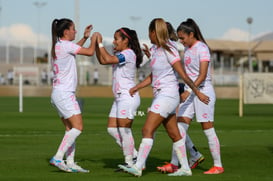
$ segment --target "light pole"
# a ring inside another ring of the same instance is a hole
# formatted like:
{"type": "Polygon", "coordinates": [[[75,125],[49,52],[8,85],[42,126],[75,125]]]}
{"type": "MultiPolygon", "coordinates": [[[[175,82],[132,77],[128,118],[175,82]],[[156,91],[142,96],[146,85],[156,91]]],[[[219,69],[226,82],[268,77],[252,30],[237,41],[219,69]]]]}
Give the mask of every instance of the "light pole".
{"type": "Polygon", "coordinates": [[[253,72],[252,60],[251,55],[251,25],[253,21],[253,18],[252,17],[248,17],[246,20],[249,26],[249,30],[248,45],[248,60],[249,68],[249,72],[253,72]]]}
{"type": "Polygon", "coordinates": [[[0,0],[0,29],[2,25],[2,0],[0,0]]]}
{"type": "Polygon", "coordinates": [[[76,29],[78,33],[76,35],[76,39],[78,39],[80,35],[79,35],[81,31],[80,28],[80,0],[74,0],[74,14],[75,22],[74,20],[76,28],[76,29]]]}
{"type": "Polygon", "coordinates": [[[36,1],[34,2],[33,3],[33,4],[36,8],[37,6],[37,15],[38,13],[37,18],[37,40],[34,53],[34,64],[36,61],[35,62],[37,55],[37,47],[39,47],[40,35],[40,13],[42,12],[39,10],[47,4],[46,2],[36,1]]]}

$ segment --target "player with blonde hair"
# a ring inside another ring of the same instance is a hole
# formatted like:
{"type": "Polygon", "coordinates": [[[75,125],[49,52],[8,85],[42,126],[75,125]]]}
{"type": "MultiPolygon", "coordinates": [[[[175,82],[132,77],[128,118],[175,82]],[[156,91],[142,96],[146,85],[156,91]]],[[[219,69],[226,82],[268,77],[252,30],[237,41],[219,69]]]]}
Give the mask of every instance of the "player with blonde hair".
{"type": "Polygon", "coordinates": [[[153,145],[153,137],[156,130],[162,123],[173,142],[174,148],[179,159],[181,166],[175,173],[169,174],[171,176],[190,176],[192,173],[189,167],[185,147],[185,137],[182,138],[178,130],[175,111],[179,103],[178,81],[175,75],[174,69],[193,90],[204,103],[209,103],[209,98],[198,90],[186,74],[181,63],[179,54],[175,46],[174,47],[169,39],[166,22],[161,18],[157,18],[152,20],[149,26],[149,38],[154,45],[151,49],[151,59],[150,63],[151,69],[151,74],[130,90],[131,95],[133,95],[143,88],[151,84],[152,85],[154,98],[146,119],[145,123],[142,129],[142,133],[143,137],[140,145],[136,163],[130,167],[126,167],[122,165],[119,165],[124,171],[138,177],[142,175],[142,169],[151,150],[153,145]]]}

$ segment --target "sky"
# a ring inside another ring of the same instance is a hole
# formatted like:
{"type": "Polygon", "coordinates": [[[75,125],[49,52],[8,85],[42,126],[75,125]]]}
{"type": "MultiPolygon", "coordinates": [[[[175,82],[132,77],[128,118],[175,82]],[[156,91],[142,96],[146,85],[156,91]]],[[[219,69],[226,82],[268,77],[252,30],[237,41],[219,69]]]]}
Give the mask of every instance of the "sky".
{"type": "Polygon", "coordinates": [[[247,41],[254,38],[273,31],[273,0],[176,0],[0,0],[0,40],[1,44],[8,41],[17,44],[22,43],[25,45],[32,45],[36,42],[50,42],[51,38],[51,24],[54,19],[69,18],[75,21],[78,33],[77,36],[81,37],[85,27],[91,23],[94,27],[93,32],[99,31],[106,40],[112,41],[114,32],[121,27],[126,27],[137,30],[139,40],[148,40],[148,27],[151,19],[160,17],[171,23],[176,29],[179,24],[189,18],[193,18],[199,26],[203,35],[207,39],[219,39],[241,41],[247,41]],[[253,20],[252,24],[248,24],[246,20],[250,16],[253,20]]]}

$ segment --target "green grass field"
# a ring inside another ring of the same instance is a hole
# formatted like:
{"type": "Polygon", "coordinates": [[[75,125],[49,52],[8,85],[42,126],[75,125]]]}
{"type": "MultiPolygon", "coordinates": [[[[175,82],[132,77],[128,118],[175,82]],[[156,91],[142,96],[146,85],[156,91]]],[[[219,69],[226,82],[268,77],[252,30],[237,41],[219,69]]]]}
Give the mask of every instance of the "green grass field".
{"type": "MultiPolygon", "coordinates": [[[[55,153],[64,133],[63,126],[60,121],[55,110],[51,106],[49,98],[24,98],[24,113],[18,113],[18,98],[14,97],[0,97],[0,181],[10,180],[23,181],[53,181],[57,180],[74,181],[92,181],[119,180],[117,181],[139,180],[160,181],[158,180],[211,181],[219,180],[224,181],[273,181],[273,109],[272,105],[244,105],[244,112],[245,114],[243,118],[238,117],[238,100],[218,100],[216,105],[215,126],[220,140],[222,159],[225,169],[225,173],[220,175],[205,175],[201,173],[212,166],[212,160],[208,148],[206,139],[198,123],[193,122],[189,130],[189,134],[197,147],[207,159],[200,166],[193,170],[193,176],[189,177],[169,177],[156,171],[156,166],[161,165],[166,161],[170,161],[171,146],[171,142],[167,135],[162,127],[158,129],[154,145],[147,162],[146,169],[143,173],[143,177],[137,178],[127,174],[114,172],[118,164],[123,162],[123,157],[120,149],[106,131],[106,126],[109,109],[112,103],[113,98],[83,98],[84,104],[84,110],[83,114],[84,122],[84,131],[77,141],[77,146],[76,159],[80,165],[91,170],[89,174],[77,173],[65,173],[60,171],[56,168],[49,165],[48,161],[55,153]]],[[[136,145],[137,149],[141,139],[141,129],[146,117],[137,116],[133,128],[136,145]]],[[[145,111],[150,104],[151,99],[143,99],[139,111],[145,111]]]]}

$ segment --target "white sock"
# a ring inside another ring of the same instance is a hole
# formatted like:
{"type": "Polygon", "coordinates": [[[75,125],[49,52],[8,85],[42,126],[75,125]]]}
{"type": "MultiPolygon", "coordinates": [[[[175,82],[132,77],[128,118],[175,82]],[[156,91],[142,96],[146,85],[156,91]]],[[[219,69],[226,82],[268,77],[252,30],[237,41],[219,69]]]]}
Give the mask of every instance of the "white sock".
{"type": "MultiPolygon", "coordinates": [[[[68,149],[66,153],[65,152],[66,162],[69,164],[73,164],[74,162],[75,150],[76,142],[73,142],[73,143],[68,149]]],[[[65,135],[67,132],[69,131],[65,131],[65,135]]]]}
{"type": "Polygon", "coordinates": [[[133,164],[134,148],[135,148],[133,134],[132,136],[131,128],[119,127],[119,131],[121,136],[122,143],[122,147],[123,153],[125,157],[125,163],[126,163],[130,166],[134,165],[133,164]]]}
{"type": "Polygon", "coordinates": [[[187,155],[185,145],[185,137],[183,140],[183,138],[178,141],[173,143],[173,151],[174,149],[177,155],[178,160],[179,160],[181,167],[182,168],[185,170],[190,170],[188,163],[187,155]]]}
{"type": "Polygon", "coordinates": [[[189,127],[189,125],[185,123],[179,122],[178,125],[179,128],[181,126],[185,129],[186,133],[186,140],[185,144],[186,144],[187,151],[189,151],[190,157],[196,159],[194,158],[198,158],[202,155],[201,154],[196,148],[187,132],[189,127]]]}
{"type": "Polygon", "coordinates": [[[74,143],[70,146],[65,154],[66,156],[66,161],[68,165],[70,165],[74,163],[75,152],[76,142],[72,142],[74,143]]]}
{"type": "MultiPolygon", "coordinates": [[[[107,131],[115,140],[117,144],[121,147],[122,147],[122,143],[120,134],[118,128],[114,127],[109,127],[108,126],[107,131]]],[[[134,156],[133,156],[134,158],[137,157],[138,152],[137,151],[134,147],[134,156]]]]}
{"type": "Polygon", "coordinates": [[[55,156],[53,157],[58,160],[63,160],[64,155],[67,151],[70,146],[74,143],[76,139],[81,133],[81,131],[75,128],[73,128],[67,132],[64,136],[62,141],[55,156]]]}
{"type": "Polygon", "coordinates": [[[189,151],[190,157],[194,159],[202,157],[201,156],[201,154],[196,148],[188,134],[187,133],[186,140],[186,144],[185,142],[187,150],[189,151]]]}
{"type": "MultiPolygon", "coordinates": [[[[175,152],[174,148],[172,148],[172,155],[170,163],[177,166],[179,165],[179,161],[177,157],[176,150],[175,152]]],[[[183,139],[183,135],[185,134],[185,130],[182,125],[182,123],[178,123],[178,128],[180,133],[183,139]]]]}
{"type": "Polygon", "coordinates": [[[211,129],[204,130],[204,132],[207,137],[210,150],[214,163],[214,166],[221,167],[222,167],[220,152],[220,145],[219,140],[217,136],[214,128],[209,128],[211,129]]]}
{"type": "Polygon", "coordinates": [[[140,145],[138,154],[137,159],[137,161],[135,165],[138,169],[142,169],[146,163],[147,158],[150,152],[153,145],[153,139],[151,138],[143,138],[140,145]]]}
{"type": "Polygon", "coordinates": [[[122,143],[120,142],[122,142],[121,139],[120,134],[118,130],[118,128],[114,127],[109,127],[108,126],[107,131],[115,140],[117,144],[121,147],[122,147],[122,143]]]}

